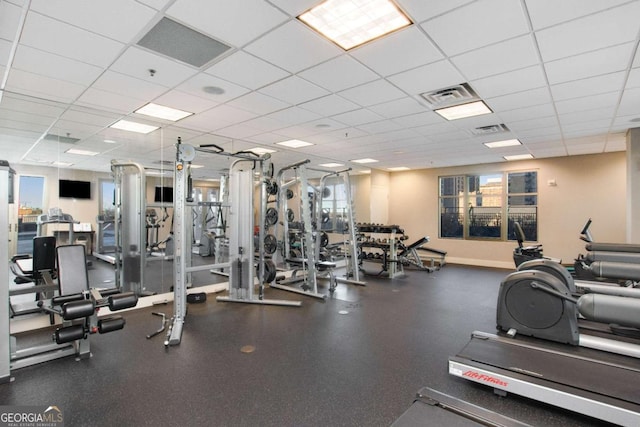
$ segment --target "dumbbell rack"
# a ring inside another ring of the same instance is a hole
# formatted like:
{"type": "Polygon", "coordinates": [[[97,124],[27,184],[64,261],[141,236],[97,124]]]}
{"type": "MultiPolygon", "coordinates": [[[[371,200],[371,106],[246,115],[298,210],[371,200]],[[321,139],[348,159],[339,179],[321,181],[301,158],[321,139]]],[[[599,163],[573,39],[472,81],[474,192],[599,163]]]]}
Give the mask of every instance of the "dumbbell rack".
{"type": "Polygon", "coordinates": [[[397,256],[399,235],[404,235],[404,230],[397,225],[365,224],[357,224],[359,234],[358,243],[360,258],[360,265],[365,259],[370,260],[374,259],[382,261],[382,270],[378,273],[379,275],[386,274],[390,279],[404,274],[403,266],[397,256]],[[366,252],[367,247],[369,249],[376,249],[380,251],[378,257],[370,258],[363,255],[371,252],[366,252]],[[384,234],[389,236],[383,238],[376,238],[370,235],[371,234],[384,234]],[[370,233],[369,236],[363,233],[370,233]]]}

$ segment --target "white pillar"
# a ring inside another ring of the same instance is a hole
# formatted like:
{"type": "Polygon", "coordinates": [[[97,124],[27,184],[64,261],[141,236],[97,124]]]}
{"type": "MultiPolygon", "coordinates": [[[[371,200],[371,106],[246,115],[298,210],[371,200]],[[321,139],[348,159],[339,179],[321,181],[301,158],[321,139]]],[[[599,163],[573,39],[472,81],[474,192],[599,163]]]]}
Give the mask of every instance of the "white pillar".
{"type": "Polygon", "coordinates": [[[627,234],[626,238],[628,243],[640,243],[640,128],[632,128],[627,133],[626,141],[627,155],[627,227],[626,225],[627,234]]]}

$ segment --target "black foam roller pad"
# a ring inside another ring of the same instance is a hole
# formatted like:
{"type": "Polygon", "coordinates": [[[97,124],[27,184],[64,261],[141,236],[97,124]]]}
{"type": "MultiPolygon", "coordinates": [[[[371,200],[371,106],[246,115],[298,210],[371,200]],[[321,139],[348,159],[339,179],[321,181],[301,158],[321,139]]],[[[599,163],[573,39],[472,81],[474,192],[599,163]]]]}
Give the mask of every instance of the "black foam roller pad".
{"type": "Polygon", "coordinates": [[[93,301],[89,300],[83,300],[81,301],[77,301],[65,303],[62,307],[62,315],[63,319],[68,320],[76,319],[91,316],[95,311],[95,305],[93,301]]]}
{"type": "Polygon", "coordinates": [[[115,311],[137,306],[138,298],[133,292],[120,293],[122,294],[113,295],[108,298],[109,308],[111,311],[115,311]]]}
{"type": "Polygon", "coordinates": [[[85,331],[83,325],[74,325],[69,327],[59,328],[55,331],[54,337],[57,344],[62,344],[85,338],[86,336],[85,331]]]}
{"type": "Polygon", "coordinates": [[[115,316],[111,317],[105,318],[99,320],[97,325],[98,327],[98,333],[102,334],[118,330],[123,329],[126,323],[125,319],[120,316],[115,316]]]}

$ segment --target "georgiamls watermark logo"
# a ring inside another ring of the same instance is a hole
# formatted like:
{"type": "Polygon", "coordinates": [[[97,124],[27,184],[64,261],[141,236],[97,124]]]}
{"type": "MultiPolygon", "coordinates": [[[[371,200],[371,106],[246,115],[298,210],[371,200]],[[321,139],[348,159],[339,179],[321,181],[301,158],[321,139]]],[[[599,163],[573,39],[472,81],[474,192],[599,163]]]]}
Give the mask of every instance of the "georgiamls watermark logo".
{"type": "Polygon", "coordinates": [[[484,374],[474,371],[469,370],[464,372],[462,376],[470,378],[474,380],[497,386],[507,387],[509,383],[499,378],[484,374]]]}
{"type": "Polygon", "coordinates": [[[64,427],[64,419],[62,411],[56,406],[0,406],[0,427],[64,427]]]}

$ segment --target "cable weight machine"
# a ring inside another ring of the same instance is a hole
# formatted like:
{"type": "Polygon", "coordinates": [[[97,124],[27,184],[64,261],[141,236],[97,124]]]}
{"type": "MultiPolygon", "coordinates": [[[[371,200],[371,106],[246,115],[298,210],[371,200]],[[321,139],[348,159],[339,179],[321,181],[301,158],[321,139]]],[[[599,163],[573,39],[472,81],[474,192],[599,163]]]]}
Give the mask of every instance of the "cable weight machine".
{"type": "MultiPolygon", "coordinates": [[[[255,166],[260,165],[259,170],[262,200],[266,199],[262,176],[269,156],[258,157],[251,153],[227,153],[219,146],[212,144],[196,147],[184,144],[179,137],[176,146],[176,161],[174,173],[174,239],[175,243],[174,266],[174,313],[170,322],[164,346],[179,345],[187,312],[187,291],[190,272],[229,268],[229,295],[225,297],[218,297],[217,301],[222,301],[291,306],[299,306],[301,302],[293,301],[263,299],[263,293],[265,270],[265,264],[263,242],[264,235],[262,235],[259,262],[259,296],[254,295],[253,212],[254,182],[253,177],[255,166]],[[227,262],[197,266],[191,266],[191,246],[192,240],[187,231],[192,229],[192,216],[188,215],[187,208],[194,204],[192,193],[191,162],[195,159],[197,152],[213,154],[236,158],[231,168],[232,172],[229,179],[229,200],[230,204],[229,219],[229,258],[227,262]]],[[[261,224],[264,217],[266,205],[263,201],[260,205],[261,224]]]]}

